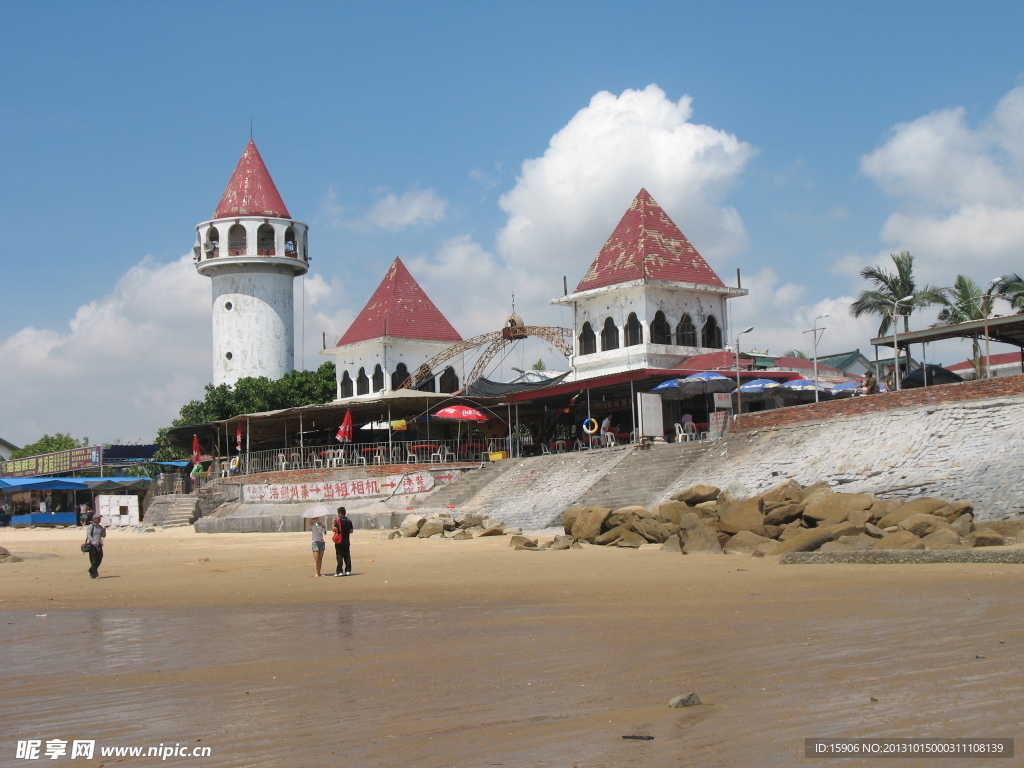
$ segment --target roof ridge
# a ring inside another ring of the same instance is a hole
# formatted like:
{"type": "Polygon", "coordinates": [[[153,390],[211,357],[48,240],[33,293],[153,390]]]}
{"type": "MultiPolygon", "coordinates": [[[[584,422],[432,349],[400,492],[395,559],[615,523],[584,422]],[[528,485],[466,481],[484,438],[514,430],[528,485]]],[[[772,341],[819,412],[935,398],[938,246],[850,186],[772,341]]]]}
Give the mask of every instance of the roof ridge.
{"type": "Polygon", "coordinates": [[[213,215],[213,219],[229,218],[239,216],[263,216],[290,219],[291,216],[253,140],[250,138],[241,156],[213,215]]]}
{"type": "Polygon", "coordinates": [[[645,188],[641,188],[623,215],[576,288],[577,292],[644,279],[660,280],[718,287],[725,287],[723,282],[678,227],[645,188]]]}
{"type": "Polygon", "coordinates": [[[386,336],[422,340],[459,342],[463,340],[461,336],[427,295],[400,259],[396,257],[379,285],[363,308],[338,342],[337,347],[386,336]]]}

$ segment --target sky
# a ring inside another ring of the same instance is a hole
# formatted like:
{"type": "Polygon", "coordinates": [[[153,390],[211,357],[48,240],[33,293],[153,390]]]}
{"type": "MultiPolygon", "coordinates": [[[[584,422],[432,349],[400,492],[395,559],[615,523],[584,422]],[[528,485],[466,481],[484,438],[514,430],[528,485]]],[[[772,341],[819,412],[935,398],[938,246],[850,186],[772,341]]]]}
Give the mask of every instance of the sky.
{"type": "MultiPolygon", "coordinates": [[[[95,442],[150,442],[212,378],[209,279],[197,276],[190,256],[197,224],[210,218],[251,133],[292,216],[310,225],[311,271],[296,283],[296,367],[313,369],[328,359],[319,353],[342,335],[398,255],[464,338],[497,329],[514,306],[530,325],[572,325],[571,312],[548,301],[576,285],[638,190],[646,187],[728,285],[739,274],[750,296],[730,302],[732,331],[754,325],[742,344],[769,352],[812,351],[808,330],[822,314],[819,355],[861,349],[870,359],[878,318],[852,319],[848,306],[867,285],[858,273],[867,265],[889,266],[889,253],[911,250],[921,282],[948,287],[961,272],[980,282],[1024,268],[1024,5],[1013,2],[540,3],[304,2],[0,3],[0,192],[3,276],[0,286],[0,436],[18,446],[59,431],[95,442]]],[[[552,370],[568,365],[547,348],[526,348],[504,359],[491,378],[510,377],[542,355],[552,370]]],[[[969,342],[930,347],[929,361],[953,363],[969,356],[969,342]]],[[[912,329],[926,328],[935,318],[926,311],[911,318],[912,329]]]]}

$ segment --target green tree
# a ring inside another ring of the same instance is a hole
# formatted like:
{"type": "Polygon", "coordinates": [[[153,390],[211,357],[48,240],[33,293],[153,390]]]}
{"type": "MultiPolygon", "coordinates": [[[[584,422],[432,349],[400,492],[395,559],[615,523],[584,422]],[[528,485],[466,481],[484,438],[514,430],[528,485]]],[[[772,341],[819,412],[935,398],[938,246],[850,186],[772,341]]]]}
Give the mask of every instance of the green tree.
{"type": "Polygon", "coordinates": [[[943,289],[927,285],[918,286],[913,273],[914,257],[907,250],[896,254],[889,254],[895,266],[895,272],[888,272],[881,266],[863,268],[860,275],[875,286],[872,290],[862,291],[850,308],[851,315],[858,318],[864,315],[878,315],[881,319],[877,336],[885,336],[895,320],[902,316],[904,332],[909,332],[909,317],[915,309],[941,303],[945,294],[943,289]],[[906,301],[895,302],[906,297],[906,301]]]}
{"type": "Polygon", "coordinates": [[[89,446],[89,442],[87,437],[77,440],[66,433],[57,433],[53,435],[45,434],[37,441],[11,453],[11,459],[24,458],[89,446]]]}
{"type": "Polygon", "coordinates": [[[326,403],[336,398],[335,364],[327,361],[315,371],[291,371],[276,382],[263,377],[239,379],[233,386],[226,384],[216,385],[206,384],[204,399],[190,401],[181,407],[179,414],[170,427],[159,429],[155,444],[160,446],[155,458],[159,461],[188,459],[187,454],[172,447],[167,439],[167,433],[171,428],[222,420],[249,413],[256,413],[313,404],[326,403]]]}
{"type": "Polygon", "coordinates": [[[1009,302],[1013,308],[1018,310],[1018,313],[1024,312],[1024,278],[1018,273],[1012,273],[1003,276],[997,281],[991,290],[996,297],[1004,299],[1009,302]]]}
{"type": "Polygon", "coordinates": [[[806,360],[810,359],[806,353],[802,351],[794,349],[784,352],[782,356],[787,357],[793,357],[801,359],[806,360]]]}
{"type": "MultiPolygon", "coordinates": [[[[953,286],[945,289],[940,304],[941,308],[936,321],[932,327],[938,327],[985,319],[991,311],[993,299],[991,291],[985,292],[981,286],[972,279],[964,275],[958,275],[953,286]]],[[[979,377],[984,375],[982,358],[979,339],[975,335],[972,347],[972,363],[979,377]]]]}

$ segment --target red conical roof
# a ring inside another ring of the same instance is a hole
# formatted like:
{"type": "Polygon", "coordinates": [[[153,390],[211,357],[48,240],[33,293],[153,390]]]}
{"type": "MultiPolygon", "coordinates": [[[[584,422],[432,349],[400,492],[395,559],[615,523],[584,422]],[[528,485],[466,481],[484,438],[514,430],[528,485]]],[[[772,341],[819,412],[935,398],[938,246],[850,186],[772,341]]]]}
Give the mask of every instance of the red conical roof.
{"type": "Polygon", "coordinates": [[[226,218],[238,216],[262,216],[291,219],[291,217],[252,139],[250,139],[222,196],[213,216],[214,219],[226,218]]]}
{"type": "Polygon", "coordinates": [[[641,189],[576,288],[576,292],[643,279],[660,280],[723,287],[724,284],[676,225],[645,189],[641,189]]]}
{"type": "Polygon", "coordinates": [[[338,342],[338,346],[355,343],[384,336],[402,338],[457,342],[463,339],[428,297],[399,258],[396,258],[379,286],[346,332],[338,342]]]}

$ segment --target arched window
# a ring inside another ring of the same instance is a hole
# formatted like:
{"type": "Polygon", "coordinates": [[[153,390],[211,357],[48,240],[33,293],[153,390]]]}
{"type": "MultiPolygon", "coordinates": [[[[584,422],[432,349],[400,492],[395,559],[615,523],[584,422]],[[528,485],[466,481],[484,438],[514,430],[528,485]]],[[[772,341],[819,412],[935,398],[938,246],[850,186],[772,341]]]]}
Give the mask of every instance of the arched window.
{"type": "Polygon", "coordinates": [[[625,346],[633,346],[643,344],[643,329],[635,313],[630,313],[627,319],[625,330],[625,346]]]}
{"type": "Polygon", "coordinates": [[[342,375],[340,387],[341,389],[341,398],[353,397],[353,382],[347,370],[342,375]]]}
{"type": "Polygon", "coordinates": [[[676,343],[680,346],[697,347],[697,338],[696,329],[689,314],[684,313],[680,321],[676,327],[676,343]]]}
{"type": "Polygon", "coordinates": [[[651,325],[651,342],[654,344],[670,345],[673,344],[671,328],[663,312],[658,310],[651,325]]]}
{"type": "Polygon", "coordinates": [[[459,389],[459,385],[458,378],[454,370],[451,366],[447,366],[441,374],[439,384],[439,392],[452,393],[459,389]]]}
{"type": "Polygon", "coordinates": [[[706,321],[702,330],[702,346],[706,348],[713,348],[718,349],[722,348],[722,331],[717,321],[714,316],[709,316],[706,321]]]}
{"type": "Polygon", "coordinates": [[[589,322],[585,322],[580,333],[578,342],[579,346],[579,356],[593,354],[597,351],[596,344],[596,336],[589,322]]]}
{"type": "Polygon", "coordinates": [[[284,235],[285,243],[285,256],[292,258],[297,258],[297,250],[296,237],[294,227],[289,226],[286,230],[284,235]]]}
{"type": "Polygon", "coordinates": [[[246,231],[243,225],[239,224],[233,224],[229,230],[228,236],[229,256],[243,256],[247,254],[246,231]]]}
{"type": "Polygon", "coordinates": [[[392,385],[392,390],[398,390],[404,382],[408,379],[409,375],[406,365],[403,363],[399,363],[391,377],[392,385]]]}
{"type": "Polygon", "coordinates": [[[207,230],[204,248],[204,258],[214,258],[219,256],[219,244],[220,236],[217,228],[212,226],[207,230]]]}
{"type": "Polygon", "coordinates": [[[618,329],[610,317],[604,323],[601,335],[601,345],[602,351],[613,350],[619,348],[619,333],[618,329]]]}
{"type": "Polygon", "coordinates": [[[274,256],[276,252],[275,241],[275,233],[273,227],[268,224],[262,224],[257,231],[257,255],[268,256],[274,256]]]}
{"type": "Polygon", "coordinates": [[[379,363],[375,368],[373,376],[373,392],[378,392],[384,389],[384,373],[379,363]]]}
{"type": "Polygon", "coordinates": [[[357,388],[356,393],[359,395],[369,394],[370,390],[370,383],[364,368],[360,368],[359,371],[356,382],[357,388]]]}

